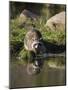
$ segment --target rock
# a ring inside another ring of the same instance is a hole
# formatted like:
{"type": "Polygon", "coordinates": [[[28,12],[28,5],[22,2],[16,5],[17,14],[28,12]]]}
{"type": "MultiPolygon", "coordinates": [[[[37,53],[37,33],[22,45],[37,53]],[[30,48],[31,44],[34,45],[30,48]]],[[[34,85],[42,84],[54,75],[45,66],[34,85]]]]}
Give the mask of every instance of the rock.
{"type": "Polygon", "coordinates": [[[18,20],[19,22],[19,27],[25,27],[26,29],[31,27],[31,23],[29,26],[28,19],[29,17],[30,19],[35,21],[37,19],[37,15],[32,12],[28,10],[24,9],[20,15],[18,20]]]}
{"type": "Polygon", "coordinates": [[[46,26],[47,26],[52,30],[65,30],[65,11],[61,12],[57,14],[52,17],[46,22],[46,26]]]}
{"type": "Polygon", "coordinates": [[[37,15],[32,12],[28,10],[24,9],[20,15],[21,19],[23,17],[28,17],[32,19],[32,20],[36,20],[37,19],[37,15]]]}
{"type": "Polygon", "coordinates": [[[22,12],[18,18],[19,24],[21,24],[21,25],[25,23],[27,20],[27,18],[22,12]]]}

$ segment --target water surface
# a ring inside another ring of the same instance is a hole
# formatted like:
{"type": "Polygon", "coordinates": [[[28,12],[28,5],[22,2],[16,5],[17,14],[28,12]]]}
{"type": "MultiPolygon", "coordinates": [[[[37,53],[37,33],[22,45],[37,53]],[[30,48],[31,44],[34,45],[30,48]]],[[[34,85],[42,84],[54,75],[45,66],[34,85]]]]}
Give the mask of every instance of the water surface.
{"type": "Polygon", "coordinates": [[[65,57],[50,57],[46,59],[45,58],[43,66],[40,73],[35,75],[28,75],[27,71],[26,70],[26,64],[22,63],[22,61],[17,61],[15,60],[14,62],[10,62],[10,88],[18,88],[29,87],[44,86],[54,86],[61,85],[65,85],[65,57]],[[51,62],[51,67],[50,65],[51,62]]]}

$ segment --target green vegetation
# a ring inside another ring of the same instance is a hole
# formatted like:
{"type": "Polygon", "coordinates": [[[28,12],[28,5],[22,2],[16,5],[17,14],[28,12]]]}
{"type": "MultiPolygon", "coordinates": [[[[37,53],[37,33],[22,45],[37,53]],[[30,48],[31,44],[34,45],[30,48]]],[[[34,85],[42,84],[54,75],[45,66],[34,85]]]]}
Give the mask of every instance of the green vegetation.
{"type": "MultiPolygon", "coordinates": [[[[21,59],[23,58],[27,59],[28,56],[30,57],[32,55],[30,54],[29,53],[27,57],[27,54],[28,52],[24,50],[24,42],[23,44],[25,34],[26,34],[29,29],[29,28],[34,26],[34,28],[38,29],[41,33],[44,40],[45,41],[52,42],[50,43],[55,43],[57,45],[65,45],[65,31],[61,29],[63,28],[61,26],[60,30],[50,30],[50,28],[48,27],[46,27],[46,23],[47,19],[53,15],[58,12],[58,10],[61,11],[65,9],[64,6],[60,5],[62,6],[60,7],[57,5],[56,6],[50,5],[50,7],[46,5],[41,5],[43,6],[38,9],[40,9],[39,11],[35,9],[37,13],[37,11],[38,11],[40,15],[38,17],[36,21],[30,20],[32,19],[28,18],[23,17],[25,18],[20,18],[20,16],[19,16],[21,12],[22,10],[22,8],[24,9],[27,4],[24,3],[23,5],[21,3],[19,4],[19,10],[18,9],[18,7],[16,5],[17,3],[11,3],[11,9],[10,7],[11,11],[11,15],[13,16],[10,16],[10,50],[12,55],[20,55],[21,59]],[[16,11],[13,10],[17,10],[17,14],[16,12],[15,14],[16,11]],[[60,9],[55,10],[57,8],[58,8],[60,9]],[[50,14],[51,12],[52,11],[52,14],[50,14]],[[20,10],[21,10],[20,13],[19,11],[20,10]],[[20,6],[22,6],[24,7],[21,7],[20,6]],[[53,10],[51,9],[55,9],[53,10]],[[57,12],[55,12],[56,10],[57,12]],[[25,26],[24,24],[25,22],[25,26]]],[[[35,8],[34,6],[32,10],[35,8]]]]}
{"type": "MultiPolygon", "coordinates": [[[[47,22],[43,19],[45,18],[39,17],[40,18],[36,21],[35,22],[29,19],[26,21],[26,26],[27,28],[27,25],[31,25],[30,26],[33,27],[32,25],[34,25],[36,29],[38,29],[41,33],[44,40],[45,41],[51,42],[52,43],[56,43],[54,44],[59,45],[63,44],[64,46],[65,42],[65,31],[61,30],[51,30],[47,27],[45,26],[45,22],[47,22]]],[[[20,28],[19,24],[20,26],[20,22],[18,21],[18,17],[17,19],[11,20],[10,21],[10,45],[12,48],[13,51],[15,49],[22,50],[20,49],[24,47],[24,42],[23,44],[25,34],[27,33],[28,29],[26,28],[24,27],[20,28]]],[[[22,55],[26,58],[26,54],[24,51],[22,55]]]]}

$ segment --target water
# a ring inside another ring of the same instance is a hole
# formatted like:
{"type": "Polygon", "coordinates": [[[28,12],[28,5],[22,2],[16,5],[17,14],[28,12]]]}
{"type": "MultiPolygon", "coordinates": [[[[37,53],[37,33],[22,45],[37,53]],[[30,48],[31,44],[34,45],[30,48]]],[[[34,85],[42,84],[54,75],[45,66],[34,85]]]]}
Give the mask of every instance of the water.
{"type": "Polygon", "coordinates": [[[22,61],[16,61],[15,59],[15,62],[10,62],[10,88],[18,88],[29,87],[44,86],[54,86],[61,85],[65,85],[65,57],[48,57],[50,58],[46,58],[44,61],[43,67],[42,68],[40,72],[41,73],[39,73],[35,75],[28,75],[27,71],[26,70],[26,64],[22,63],[22,61]]]}

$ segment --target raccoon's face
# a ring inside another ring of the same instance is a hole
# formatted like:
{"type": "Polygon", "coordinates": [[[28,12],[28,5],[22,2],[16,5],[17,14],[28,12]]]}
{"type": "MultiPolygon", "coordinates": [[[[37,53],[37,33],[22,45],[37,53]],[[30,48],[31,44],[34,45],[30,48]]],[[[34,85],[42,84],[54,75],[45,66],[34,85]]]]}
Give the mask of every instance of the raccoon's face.
{"type": "Polygon", "coordinates": [[[34,49],[36,51],[40,51],[40,47],[41,49],[43,45],[42,42],[38,41],[34,41],[32,44],[32,49],[34,49]]]}
{"type": "Polygon", "coordinates": [[[40,33],[35,32],[31,33],[30,37],[32,38],[30,38],[31,48],[36,50],[40,48],[42,44],[41,39],[42,39],[41,35],[38,34],[40,33]]]}
{"type": "Polygon", "coordinates": [[[26,46],[28,50],[33,50],[34,51],[40,49],[42,45],[42,41],[41,43],[42,39],[42,37],[39,31],[33,30],[35,31],[29,31],[26,35],[26,39],[25,43],[26,41],[26,46]]]}

